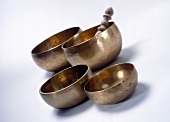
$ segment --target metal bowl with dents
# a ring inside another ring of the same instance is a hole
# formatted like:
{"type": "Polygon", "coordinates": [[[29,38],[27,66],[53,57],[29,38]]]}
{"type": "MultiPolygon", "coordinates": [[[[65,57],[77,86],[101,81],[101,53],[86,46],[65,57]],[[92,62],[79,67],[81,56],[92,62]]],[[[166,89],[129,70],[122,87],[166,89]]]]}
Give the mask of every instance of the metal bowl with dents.
{"type": "Polygon", "coordinates": [[[73,37],[77,37],[75,36],[82,31],[80,28],[81,27],[73,27],[62,31],[50,37],[39,44],[31,51],[32,57],[36,64],[43,69],[49,71],[58,71],[63,69],[71,65],[69,63],[67,60],[61,47],[63,43],[64,43],[69,39],[73,37]]]}
{"type": "Polygon", "coordinates": [[[123,63],[125,64],[120,64],[114,65],[103,70],[98,73],[87,82],[86,83],[84,88],[86,93],[88,97],[96,103],[99,104],[114,104],[120,102],[130,95],[134,90],[137,84],[138,80],[138,75],[136,70],[133,64],[127,63],[123,63]]]}
{"type": "Polygon", "coordinates": [[[49,105],[55,108],[67,108],[75,106],[87,97],[84,90],[84,86],[85,82],[89,80],[92,76],[92,73],[89,66],[83,65],[76,65],[78,66],[71,67],[64,70],[60,72],[55,75],[42,85],[39,92],[44,101],[49,105]]]}
{"type": "Polygon", "coordinates": [[[85,64],[91,67],[91,69],[97,69],[103,67],[111,62],[116,59],[120,52],[122,47],[122,40],[121,35],[119,30],[114,22],[109,22],[109,26],[106,30],[99,34],[100,35],[95,36],[95,34],[97,31],[97,29],[100,25],[93,27],[82,32],[75,37],[66,42],[62,47],[67,58],[71,65],[85,64]]]}

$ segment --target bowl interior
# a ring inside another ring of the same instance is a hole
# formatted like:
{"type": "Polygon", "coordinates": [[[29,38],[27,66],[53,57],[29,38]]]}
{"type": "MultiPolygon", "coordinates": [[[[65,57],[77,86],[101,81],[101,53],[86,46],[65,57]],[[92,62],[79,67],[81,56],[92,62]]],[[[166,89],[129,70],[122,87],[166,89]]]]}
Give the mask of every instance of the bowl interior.
{"type": "MultiPolygon", "coordinates": [[[[68,41],[68,42],[63,45],[63,48],[68,48],[82,43],[85,42],[94,37],[97,31],[97,29],[99,26],[100,25],[93,27],[84,31],[79,34],[78,35],[76,38],[73,38],[68,41]]],[[[108,27],[109,27],[114,23],[110,22],[108,27]]]]}
{"type": "Polygon", "coordinates": [[[45,83],[42,86],[40,90],[43,93],[48,93],[57,91],[67,87],[68,86],[74,83],[79,79],[87,72],[88,68],[88,66],[84,65],[77,65],[79,66],[75,66],[71,68],[69,68],[67,69],[62,71],[55,75],[45,83]]]}
{"type": "Polygon", "coordinates": [[[70,28],[66,30],[60,32],[52,36],[45,40],[34,48],[32,51],[32,53],[40,53],[51,49],[57,46],[58,46],[69,39],[77,33],[80,29],[79,27],[72,27],[74,28],[70,28]]]}
{"type": "Polygon", "coordinates": [[[120,83],[130,75],[133,69],[133,65],[127,64],[123,64],[121,65],[117,65],[107,68],[103,70],[99,73],[94,76],[94,77],[89,80],[85,86],[85,90],[89,92],[91,92],[100,91],[108,88],[113,87],[120,83]]]}

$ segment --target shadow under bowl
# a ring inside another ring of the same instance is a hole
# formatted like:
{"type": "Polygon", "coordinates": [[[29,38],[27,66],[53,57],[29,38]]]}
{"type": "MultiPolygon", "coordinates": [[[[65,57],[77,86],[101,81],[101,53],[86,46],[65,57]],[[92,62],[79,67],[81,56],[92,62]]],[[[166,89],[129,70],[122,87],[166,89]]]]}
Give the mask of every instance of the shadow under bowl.
{"type": "Polygon", "coordinates": [[[124,64],[120,64],[114,65],[103,70],[102,70],[94,76],[87,82],[86,83],[84,88],[86,93],[88,97],[96,103],[99,104],[114,104],[120,102],[130,95],[134,90],[136,87],[138,80],[138,75],[136,70],[133,64],[127,63],[122,63],[124,64]]]}
{"type": "Polygon", "coordinates": [[[43,69],[49,71],[58,71],[63,69],[69,66],[70,66],[70,64],[67,60],[61,47],[66,41],[75,36],[82,31],[80,28],[81,27],[72,27],[57,33],[45,40],[39,44],[31,51],[32,57],[36,64],[43,69]]]}
{"type": "Polygon", "coordinates": [[[68,69],[63,70],[55,75],[42,85],[39,92],[44,101],[49,105],[55,108],[67,108],[75,106],[87,97],[84,90],[84,86],[85,82],[89,80],[92,76],[92,73],[89,66],[83,65],[77,65],[77,66],[66,68],[68,69]]]}
{"type": "Polygon", "coordinates": [[[97,69],[103,67],[111,62],[116,59],[120,52],[122,47],[122,40],[120,32],[118,28],[114,22],[109,22],[109,25],[107,29],[101,33],[96,36],[95,35],[97,31],[97,29],[100,25],[93,27],[84,31],[80,33],[75,37],[70,39],[62,46],[62,50],[63,49],[67,59],[71,65],[75,65],[84,64],[89,65],[92,70],[97,69]]]}

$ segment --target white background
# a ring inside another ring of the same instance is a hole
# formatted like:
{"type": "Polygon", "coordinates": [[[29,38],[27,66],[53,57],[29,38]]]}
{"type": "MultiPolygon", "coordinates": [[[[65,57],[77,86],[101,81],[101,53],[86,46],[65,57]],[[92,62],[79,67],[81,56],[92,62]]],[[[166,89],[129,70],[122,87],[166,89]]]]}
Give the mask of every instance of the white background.
{"type": "Polygon", "coordinates": [[[1,0],[0,3],[0,122],[69,122],[78,122],[82,121],[97,122],[159,122],[170,122],[170,77],[170,49],[170,0],[80,0],[1,0]],[[39,89],[42,84],[54,74],[40,69],[33,61],[31,55],[31,50],[38,44],[48,37],[64,29],[75,26],[79,26],[84,30],[99,24],[105,9],[107,6],[112,6],[115,13],[113,17],[113,20],[119,28],[123,39],[123,47],[118,59],[111,64],[129,62],[134,64],[139,74],[139,82],[136,91],[130,99],[115,105],[97,105],[89,100],[73,108],[62,110],[55,109],[47,105],[41,98],[39,94],[39,89]]]}

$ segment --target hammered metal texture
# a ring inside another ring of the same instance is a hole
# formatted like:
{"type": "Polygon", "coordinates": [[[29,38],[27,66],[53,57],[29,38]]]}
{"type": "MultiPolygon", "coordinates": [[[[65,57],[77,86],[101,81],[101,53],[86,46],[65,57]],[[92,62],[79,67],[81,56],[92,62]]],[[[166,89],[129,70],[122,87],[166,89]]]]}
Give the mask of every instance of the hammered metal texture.
{"type": "Polygon", "coordinates": [[[88,97],[96,103],[99,104],[112,104],[117,103],[123,100],[131,94],[134,90],[137,84],[138,80],[138,76],[137,72],[135,68],[132,64],[128,63],[123,63],[125,64],[120,64],[114,65],[105,69],[101,71],[93,77],[86,83],[84,88],[86,93],[88,97]]]}
{"type": "Polygon", "coordinates": [[[79,27],[73,27],[60,32],[52,36],[45,40],[41,43],[36,46],[32,51],[32,57],[36,64],[43,69],[49,71],[59,71],[65,68],[70,66],[69,62],[67,60],[61,47],[63,43],[64,43],[69,39],[76,36],[76,35],[82,31],[79,27]]]}
{"type": "Polygon", "coordinates": [[[78,104],[79,103],[87,97],[84,90],[84,86],[85,82],[89,80],[92,76],[92,73],[89,66],[83,65],[79,65],[77,66],[71,67],[64,70],[58,73],[51,78],[46,82],[44,83],[40,89],[40,94],[45,102],[51,106],[55,108],[66,108],[71,107],[78,104]]]}
{"type": "Polygon", "coordinates": [[[66,42],[62,47],[67,58],[71,65],[85,64],[89,66],[92,70],[97,69],[103,67],[116,59],[120,52],[122,47],[122,40],[121,35],[119,30],[114,22],[109,22],[109,27],[104,31],[96,36],[95,35],[99,26],[100,25],[91,28],[82,32],[75,37],[66,42]]]}

